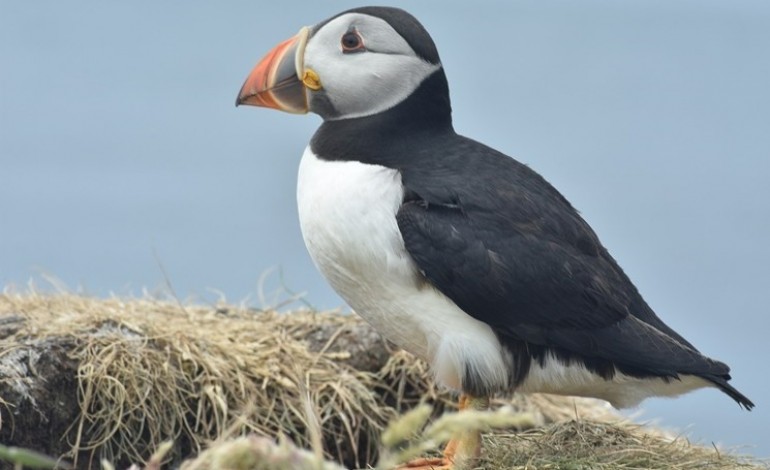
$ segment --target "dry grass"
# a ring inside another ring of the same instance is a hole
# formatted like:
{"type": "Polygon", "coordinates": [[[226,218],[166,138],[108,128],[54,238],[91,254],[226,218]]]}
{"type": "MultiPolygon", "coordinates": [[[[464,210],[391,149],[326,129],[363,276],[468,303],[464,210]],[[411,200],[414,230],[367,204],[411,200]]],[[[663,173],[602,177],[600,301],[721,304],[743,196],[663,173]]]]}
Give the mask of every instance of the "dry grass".
{"type": "MultiPolygon", "coordinates": [[[[573,420],[560,422],[515,433],[492,432],[484,435],[484,452],[475,469],[499,470],[701,470],[768,469],[767,464],[750,458],[721,453],[715,449],[694,445],[682,438],[674,438],[624,421],[606,422],[587,420],[573,420]]],[[[509,410],[481,413],[453,413],[444,416],[420,432],[430,414],[430,409],[418,407],[390,425],[384,433],[382,458],[374,468],[378,470],[395,469],[395,464],[436,449],[439,444],[460,428],[490,429],[504,427],[528,427],[532,424],[527,413],[517,415],[509,410]],[[420,436],[408,445],[403,444],[405,436],[420,436]]],[[[182,470],[215,470],[225,468],[232,470],[262,469],[267,470],[344,470],[337,465],[319,458],[318,454],[300,449],[288,442],[276,443],[268,439],[251,436],[217,442],[197,458],[182,464],[182,470]]]]}
{"type": "Polygon", "coordinates": [[[490,469],[517,469],[538,470],[551,469],[574,470],[606,470],[617,469],[640,470],[684,470],[711,469],[720,470],[769,468],[757,460],[720,452],[713,448],[694,445],[683,437],[675,438],[629,422],[607,422],[588,420],[573,420],[557,423],[547,427],[529,430],[521,433],[493,434],[485,437],[486,454],[483,467],[490,469]]]}
{"type": "MultiPolygon", "coordinates": [[[[396,352],[379,372],[358,371],[346,364],[349,354],[324,347],[313,353],[306,340],[322,325],[343,328],[360,323],[358,318],[332,313],[301,312],[282,314],[233,306],[203,307],[149,299],[95,299],[72,295],[45,295],[34,292],[0,294],[0,317],[22,316],[23,326],[0,340],[0,362],[33,339],[66,338],[72,346],[68,354],[77,364],[79,412],[68,433],[73,460],[83,451],[91,451],[91,460],[146,462],[163,441],[189,442],[188,448],[175,447],[164,454],[164,461],[176,461],[209,448],[199,459],[185,463],[185,469],[216,468],[224,454],[247,466],[255,458],[298,466],[301,461],[316,465],[320,454],[327,459],[353,453],[357,462],[374,463],[381,430],[402,410],[415,406],[417,390],[441,409],[450,398],[434,388],[425,365],[403,352],[396,352]],[[314,453],[304,452],[288,443],[274,444],[272,439],[288,435],[299,448],[314,448],[314,453]]],[[[484,468],[572,469],[647,468],[760,468],[757,462],[750,463],[703,448],[621,420],[605,403],[593,400],[531,394],[504,401],[514,411],[526,411],[534,429],[516,434],[491,434],[486,436],[484,468]]],[[[434,439],[426,445],[435,447],[440,439],[434,439]]],[[[327,346],[336,340],[332,333],[327,346]]]]}
{"type": "Polygon", "coordinates": [[[191,441],[191,452],[198,453],[207,442],[225,433],[252,432],[263,436],[292,435],[302,447],[309,445],[308,424],[301,402],[306,393],[328,440],[360,452],[363,461],[372,449],[358,449],[360,442],[374,442],[382,426],[395,415],[393,408],[382,407],[374,391],[376,376],[341,365],[344,353],[311,353],[303,340],[319,323],[344,325],[356,320],[338,314],[301,312],[290,315],[256,311],[228,306],[219,308],[187,306],[147,299],[120,300],[116,299],[99,300],[69,295],[7,294],[0,296],[0,314],[22,315],[26,320],[24,328],[1,341],[0,357],[7,355],[29,338],[63,337],[73,339],[72,357],[78,364],[77,371],[80,417],[73,425],[71,458],[76,459],[80,450],[98,450],[96,457],[114,461],[124,458],[142,462],[159,443],[168,439],[191,441]]]}

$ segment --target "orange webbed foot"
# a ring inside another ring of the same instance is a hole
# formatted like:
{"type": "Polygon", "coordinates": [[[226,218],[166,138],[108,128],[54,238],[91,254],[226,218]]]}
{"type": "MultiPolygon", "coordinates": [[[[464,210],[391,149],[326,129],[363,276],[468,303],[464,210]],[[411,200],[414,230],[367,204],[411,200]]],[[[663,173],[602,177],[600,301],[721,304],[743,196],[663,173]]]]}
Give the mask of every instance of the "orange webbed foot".
{"type": "MultiPolygon", "coordinates": [[[[481,436],[479,431],[470,431],[450,440],[446,445],[442,457],[426,458],[420,458],[412,460],[396,468],[395,470],[464,470],[471,467],[473,463],[477,462],[481,452],[481,436]]],[[[459,408],[460,412],[466,409],[486,409],[489,402],[488,398],[476,398],[463,394],[459,400],[459,408]]]]}
{"type": "Polygon", "coordinates": [[[437,457],[435,458],[420,458],[412,460],[396,468],[396,470],[453,470],[454,466],[453,462],[445,457],[437,457]]]}

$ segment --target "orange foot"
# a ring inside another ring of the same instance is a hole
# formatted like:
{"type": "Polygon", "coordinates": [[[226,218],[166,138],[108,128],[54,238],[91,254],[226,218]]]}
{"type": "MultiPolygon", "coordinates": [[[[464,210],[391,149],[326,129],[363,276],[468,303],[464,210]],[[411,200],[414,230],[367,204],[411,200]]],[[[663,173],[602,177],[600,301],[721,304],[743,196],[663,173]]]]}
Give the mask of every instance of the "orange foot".
{"type": "MultiPolygon", "coordinates": [[[[477,461],[481,452],[481,434],[477,431],[465,432],[448,442],[443,452],[443,456],[434,458],[420,458],[407,462],[394,470],[463,470],[473,467],[473,463],[477,461]]],[[[487,409],[489,402],[488,398],[475,398],[464,394],[460,396],[459,405],[460,412],[466,409],[487,409]]]]}
{"type": "Polygon", "coordinates": [[[445,457],[437,457],[435,458],[421,458],[410,461],[396,468],[396,470],[453,470],[454,468],[453,462],[445,457]]]}
{"type": "Polygon", "coordinates": [[[454,463],[455,454],[458,442],[456,439],[451,439],[447,444],[444,450],[442,457],[426,458],[420,458],[412,460],[396,468],[395,470],[455,470],[454,463]]]}
{"type": "MultiPolygon", "coordinates": [[[[472,462],[476,460],[480,454],[480,434],[476,432],[449,441],[444,449],[442,457],[428,458],[420,458],[412,460],[403,465],[396,468],[396,470],[463,470],[472,462]]],[[[465,400],[461,397],[461,408],[464,404],[465,400]]]]}

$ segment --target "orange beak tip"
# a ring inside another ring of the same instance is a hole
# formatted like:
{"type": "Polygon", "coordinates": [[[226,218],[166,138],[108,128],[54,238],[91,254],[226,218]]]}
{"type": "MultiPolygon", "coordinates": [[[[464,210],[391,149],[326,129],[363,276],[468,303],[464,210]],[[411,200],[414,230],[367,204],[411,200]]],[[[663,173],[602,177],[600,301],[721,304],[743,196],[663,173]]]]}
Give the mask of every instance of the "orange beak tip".
{"type": "Polygon", "coordinates": [[[308,33],[307,28],[303,28],[300,33],[291,38],[280,43],[267,53],[252,70],[244,83],[236,99],[236,106],[247,105],[271,108],[293,113],[307,113],[308,105],[305,87],[299,77],[298,69],[301,65],[308,33]]]}

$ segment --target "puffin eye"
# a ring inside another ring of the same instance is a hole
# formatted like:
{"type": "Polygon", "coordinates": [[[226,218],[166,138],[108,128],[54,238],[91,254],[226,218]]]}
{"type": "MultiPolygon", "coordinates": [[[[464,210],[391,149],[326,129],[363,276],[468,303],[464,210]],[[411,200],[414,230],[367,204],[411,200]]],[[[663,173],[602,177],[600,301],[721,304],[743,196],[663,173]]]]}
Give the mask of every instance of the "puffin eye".
{"type": "Polygon", "coordinates": [[[342,36],[341,41],[341,45],[343,53],[360,52],[365,51],[363,40],[357,31],[353,30],[347,32],[342,36]]]}

